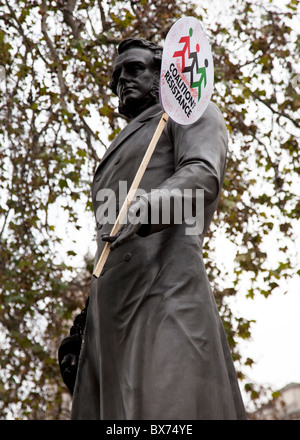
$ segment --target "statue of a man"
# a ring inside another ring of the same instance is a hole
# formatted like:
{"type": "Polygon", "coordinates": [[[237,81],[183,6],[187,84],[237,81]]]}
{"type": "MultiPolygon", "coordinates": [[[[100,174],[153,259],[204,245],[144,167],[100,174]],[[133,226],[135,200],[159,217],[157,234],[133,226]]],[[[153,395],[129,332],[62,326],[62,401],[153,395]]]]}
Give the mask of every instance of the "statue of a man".
{"type": "Polygon", "coordinates": [[[215,104],[210,103],[201,118],[194,124],[187,126],[180,125],[169,119],[140,184],[141,194],[131,206],[127,221],[116,236],[108,237],[113,224],[104,221],[105,215],[103,191],[114,196],[111,201],[118,203],[122,198],[120,182],[129,188],[162,114],[159,98],[159,79],[162,49],[147,40],[133,38],[121,42],[114,66],[111,88],[119,97],[119,111],[131,120],[109,147],[96,170],[92,187],[92,194],[96,220],[98,249],[95,262],[99,259],[106,241],[110,242],[111,252],[100,277],[92,279],[83,340],[78,365],[74,346],[78,343],[78,335],[72,350],[64,343],[59,357],[63,376],[68,377],[68,385],[73,394],[72,419],[155,420],[245,419],[245,412],[230,351],[203,263],[202,246],[205,235],[217,206],[224,177],[227,148],[227,134],[223,116],[215,104]],[[190,221],[185,215],[185,210],[178,211],[179,203],[183,207],[188,207],[192,219],[202,215],[203,219],[194,229],[189,229],[190,221]],[[200,205],[197,190],[203,195],[200,205]],[[73,380],[77,369],[75,385],[73,380]]]}

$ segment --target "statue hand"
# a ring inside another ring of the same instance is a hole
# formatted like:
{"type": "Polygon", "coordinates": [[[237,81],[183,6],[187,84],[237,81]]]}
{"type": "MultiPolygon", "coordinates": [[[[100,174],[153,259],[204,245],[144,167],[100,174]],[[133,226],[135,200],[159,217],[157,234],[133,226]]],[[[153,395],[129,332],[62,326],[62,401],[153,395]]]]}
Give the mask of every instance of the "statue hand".
{"type": "Polygon", "coordinates": [[[61,369],[63,377],[70,380],[74,375],[76,377],[77,366],[78,362],[76,354],[70,353],[64,356],[61,362],[61,369]]]}
{"type": "Polygon", "coordinates": [[[134,234],[136,234],[142,225],[145,224],[148,217],[148,202],[140,197],[139,199],[130,206],[128,210],[128,223],[121,226],[120,230],[113,236],[106,234],[102,234],[102,240],[111,243],[110,250],[113,250],[129,240],[134,234]]]}
{"type": "Polygon", "coordinates": [[[60,365],[61,373],[64,383],[66,384],[71,393],[72,395],[73,393],[74,387],[77,373],[78,363],[78,358],[75,354],[71,353],[64,355],[60,365]]]}
{"type": "Polygon", "coordinates": [[[77,356],[71,352],[63,357],[62,362],[61,360],[62,371],[64,375],[67,374],[67,375],[72,374],[73,371],[76,370],[77,366],[77,356]]]}
{"type": "Polygon", "coordinates": [[[72,395],[73,393],[77,371],[80,351],[82,342],[82,337],[78,335],[68,336],[69,337],[64,338],[60,345],[58,352],[58,357],[61,375],[65,384],[68,388],[72,395]]]}

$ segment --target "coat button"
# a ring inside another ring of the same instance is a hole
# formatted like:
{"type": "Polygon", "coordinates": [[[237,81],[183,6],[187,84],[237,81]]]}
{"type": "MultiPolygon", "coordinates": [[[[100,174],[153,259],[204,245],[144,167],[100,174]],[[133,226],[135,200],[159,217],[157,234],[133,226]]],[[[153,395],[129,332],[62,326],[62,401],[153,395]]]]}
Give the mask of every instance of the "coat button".
{"type": "Polygon", "coordinates": [[[129,261],[130,261],[132,256],[131,253],[127,253],[124,257],[124,261],[128,262],[129,261]]]}
{"type": "Polygon", "coordinates": [[[100,230],[102,230],[100,229],[104,226],[103,225],[102,223],[97,223],[97,229],[100,230]]]}

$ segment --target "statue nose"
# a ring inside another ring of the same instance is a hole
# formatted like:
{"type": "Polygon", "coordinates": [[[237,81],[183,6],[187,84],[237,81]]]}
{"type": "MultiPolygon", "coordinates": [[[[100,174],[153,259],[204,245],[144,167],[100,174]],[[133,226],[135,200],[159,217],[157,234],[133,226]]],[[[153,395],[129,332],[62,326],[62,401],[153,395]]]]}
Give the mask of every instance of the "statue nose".
{"type": "Polygon", "coordinates": [[[124,82],[130,79],[131,77],[128,72],[127,72],[125,68],[122,68],[119,78],[119,81],[124,82]]]}

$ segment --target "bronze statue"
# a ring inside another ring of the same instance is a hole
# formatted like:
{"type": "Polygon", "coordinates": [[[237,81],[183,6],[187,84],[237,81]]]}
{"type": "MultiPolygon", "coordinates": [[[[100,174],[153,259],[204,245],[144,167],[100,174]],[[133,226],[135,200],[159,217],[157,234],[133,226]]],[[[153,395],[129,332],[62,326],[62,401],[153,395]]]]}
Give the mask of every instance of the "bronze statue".
{"type": "Polygon", "coordinates": [[[160,138],[140,185],[142,193],[131,206],[129,218],[136,216],[137,221],[127,221],[116,236],[108,237],[113,224],[104,221],[102,190],[108,190],[116,196],[113,202],[121,200],[120,182],[125,182],[129,188],[163,111],[159,103],[159,77],[162,49],[145,40],[133,38],[123,41],[119,47],[119,54],[115,62],[111,87],[118,96],[120,103],[119,110],[131,120],[107,150],[96,171],[92,187],[92,195],[97,227],[97,262],[106,241],[110,242],[111,251],[100,278],[92,277],[89,301],[87,306],[85,330],[77,369],[77,351],[83,326],[76,332],[65,340],[60,350],[60,362],[62,374],[73,395],[72,419],[133,420],[156,420],[245,419],[245,412],[230,351],[204,266],[202,254],[202,243],[217,206],[224,177],[227,149],[227,134],[223,116],[215,104],[210,103],[201,118],[191,126],[183,126],[169,120],[160,138]],[[204,190],[202,209],[203,224],[197,233],[188,233],[188,220],[183,214],[175,219],[176,207],[188,195],[193,219],[197,210],[196,190],[204,190]],[[169,196],[169,222],[163,222],[162,205],[169,196]],[[77,370],[75,386],[74,377],[77,370]]]}

